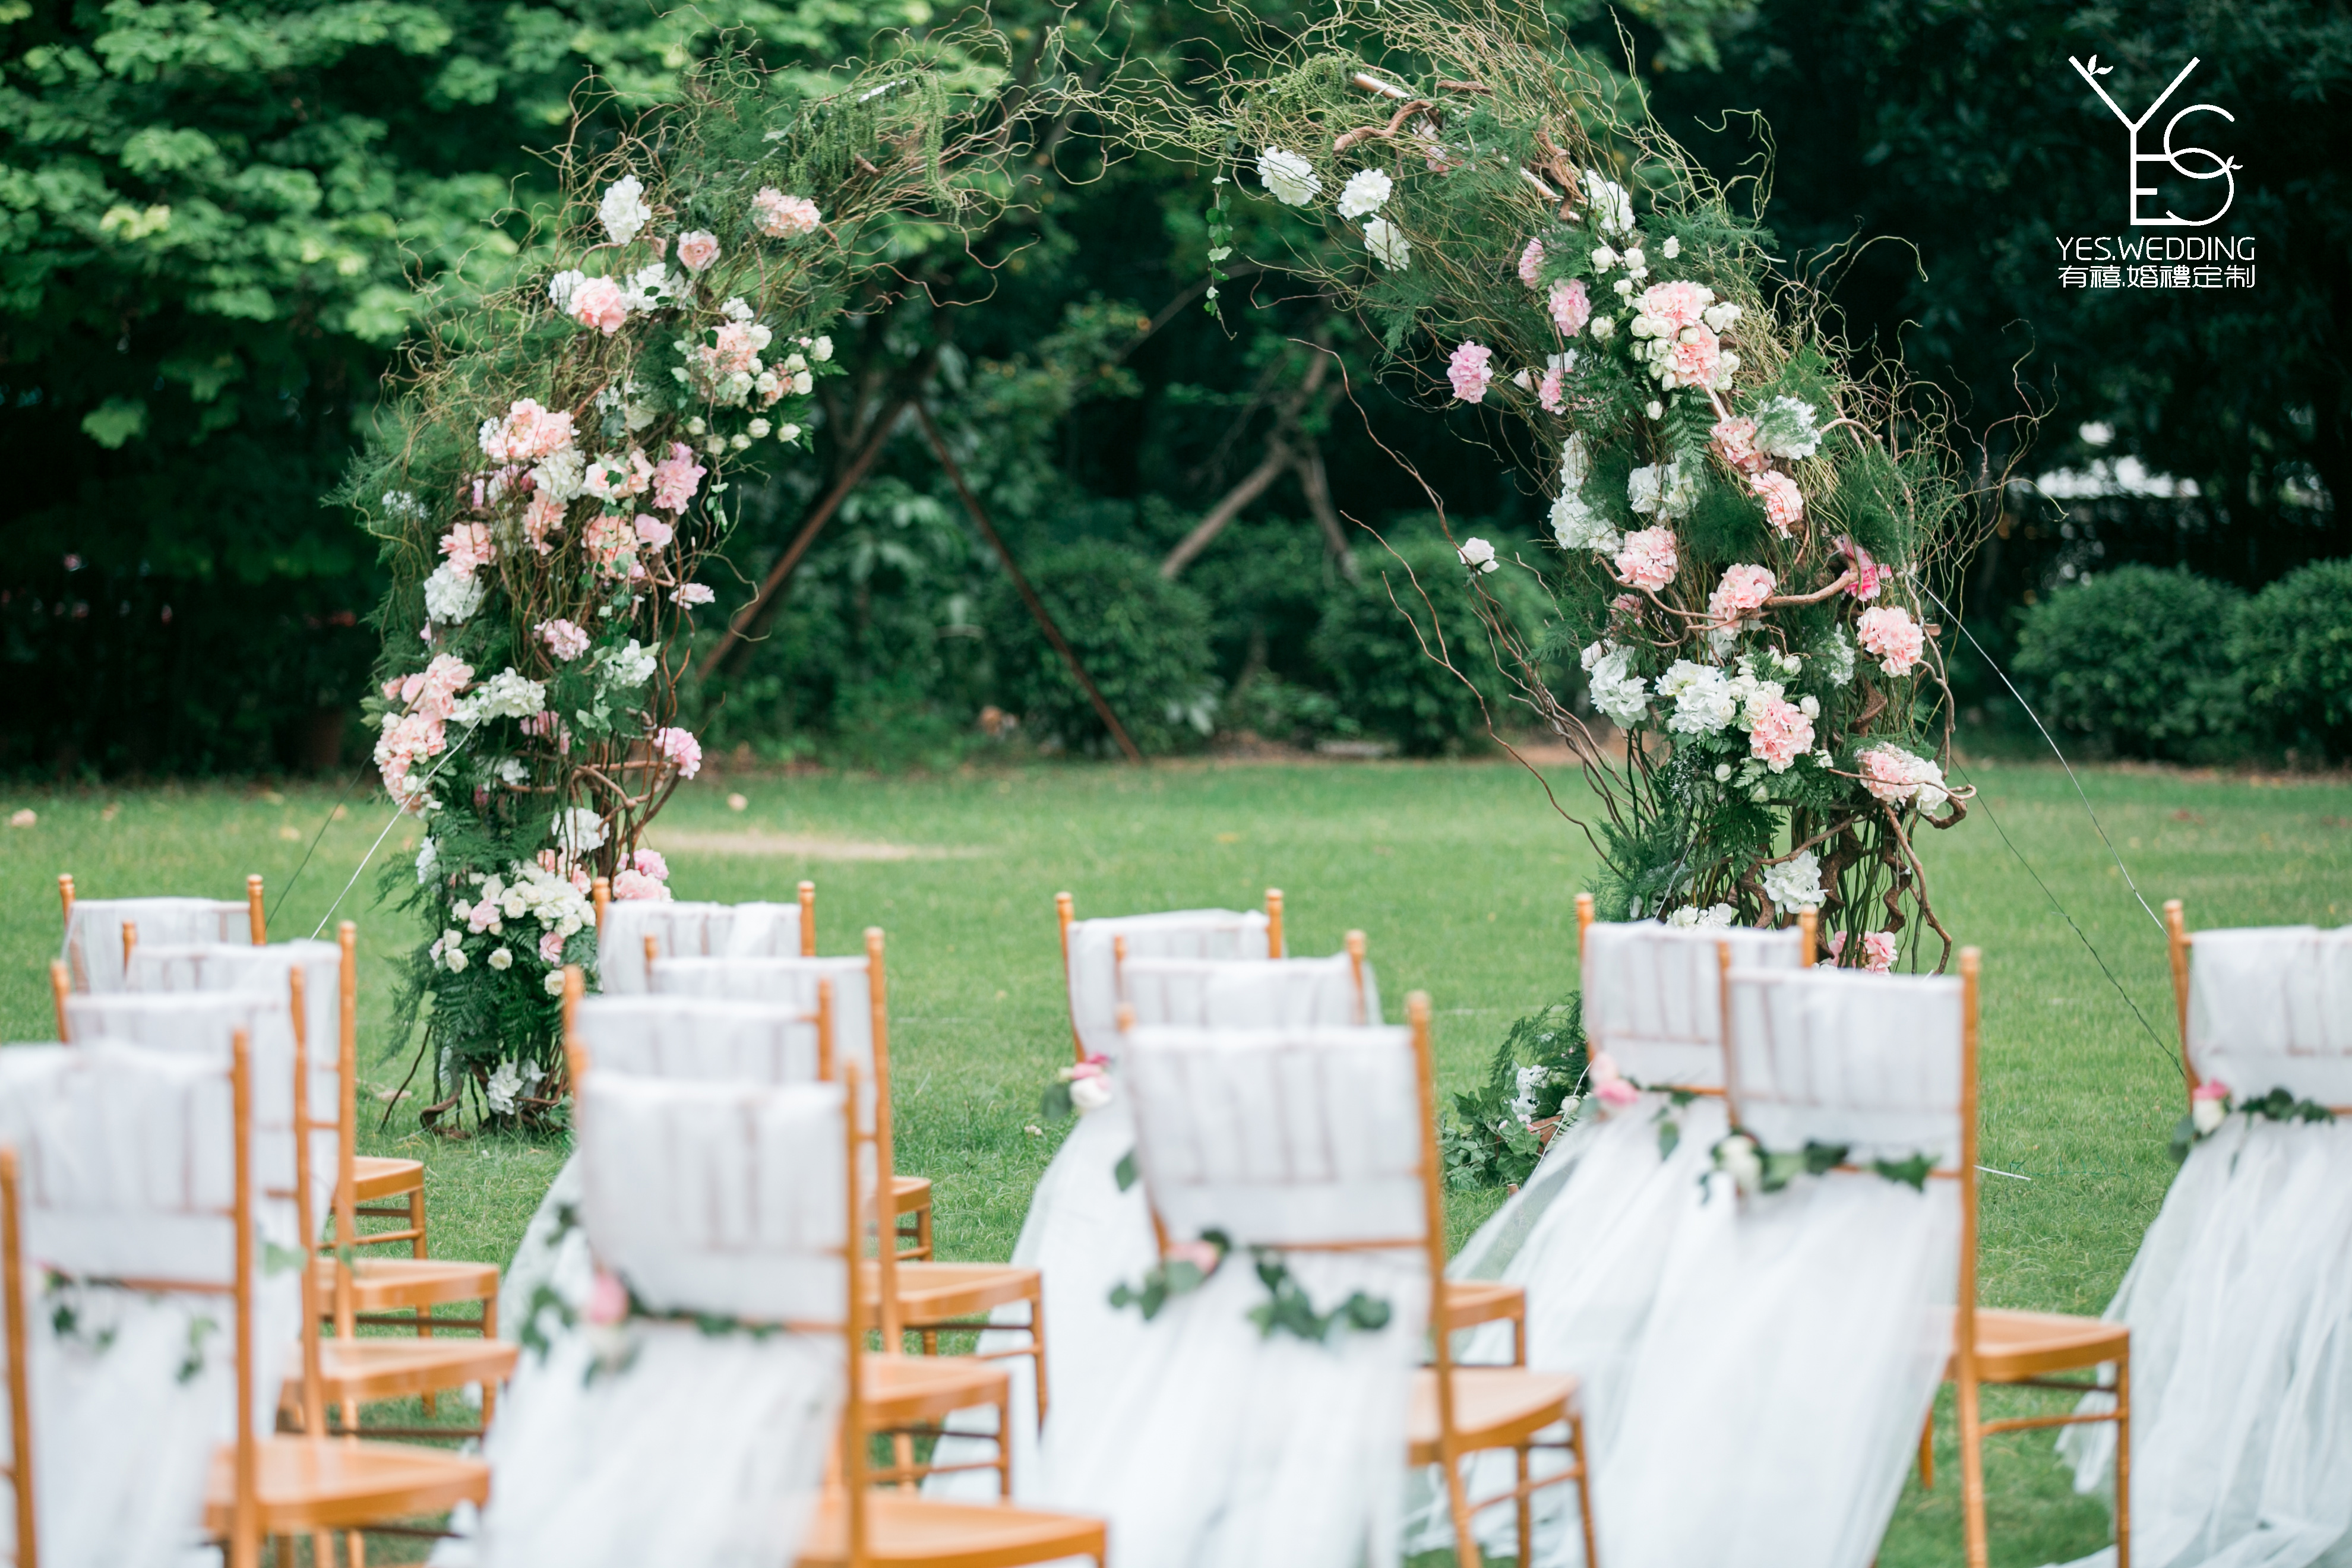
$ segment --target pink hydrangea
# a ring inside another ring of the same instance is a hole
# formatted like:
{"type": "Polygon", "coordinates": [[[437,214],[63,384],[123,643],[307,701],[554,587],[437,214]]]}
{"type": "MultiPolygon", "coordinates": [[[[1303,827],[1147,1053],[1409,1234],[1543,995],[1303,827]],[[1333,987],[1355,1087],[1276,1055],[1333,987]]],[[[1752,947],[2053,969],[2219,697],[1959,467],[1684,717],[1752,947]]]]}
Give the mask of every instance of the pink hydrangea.
{"type": "Polygon", "coordinates": [[[1899,956],[1899,940],[1893,932],[1873,931],[1864,935],[1863,942],[1865,970],[1874,973],[1888,973],[1899,956]]]}
{"type": "Polygon", "coordinates": [[[425,670],[410,675],[399,683],[396,696],[416,714],[435,720],[446,720],[454,710],[457,693],[471,681],[474,669],[453,655],[436,655],[425,670]]]}
{"type": "Polygon", "coordinates": [[[476,568],[495,562],[497,552],[487,524],[475,522],[456,524],[439,542],[440,551],[459,577],[470,578],[476,568]]]}
{"type": "Polygon", "coordinates": [[[1663,328],[1661,335],[1701,324],[1704,310],[1715,300],[1711,290],[1701,285],[1685,279],[1653,285],[1643,292],[1638,301],[1639,311],[1663,328]]]}
{"type": "Polygon", "coordinates": [[[549,534],[561,529],[565,510],[563,504],[548,496],[538,495],[526,504],[522,519],[522,526],[526,536],[537,553],[543,556],[551,553],[553,547],[548,541],[549,534]]]}
{"type": "Polygon", "coordinates": [[[675,531],[670,524],[651,516],[640,514],[634,521],[635,531],[640,542],[656,551],[665,547],[673,540],[675,531]]]}
{"type": "Polygon", "coordinates": [[[1580,279],[1556,282],[1549,292],[1548,308],[1556,328],[1565,336],[1577,336],[1591,318],[1591,304],[1585,284],[1580,279]]]}
{"type": "Polygon", "coordinates": [[[1714,426],[1711,434],[1716,451],[1730,467],[1753,475],[1769,461],[1754,446],[1758,427],[1754,420],[1743,416],[1720,420],[1714,426]]]}
{"type": "Polygon", "coordinates": [[[1762,607],[1776,587],[1776,579],[1770,571],[1759,565],[1735,564],[1727,568],[1708,602],[1710,623],[1717,628],[1729,629],[1762,607]]]}
{"type": "Polygon", "coordinates": [[[671,445],[671,455],[654,469],[654,505],[658,509],[680,513],[688,505],[707,470],[694,462],[692,449],[681,442],[671,445]]]}
{"type": "Polygon", "coordinates": [[[1865,603],[1877,597],[1886,578],[1891,574],[1887,567],[1874,561],[1864,549],[1842,536],[1837,542],[1839,547],[1850,556],[1853,579],[1844,591],[1852,597],[1865,603]]]}
{"type": "Polygon", "coordinates": [[[698,773],[702,753],[698,742],[690,732],[679,728],[667,728],[657,731],[654,738],[656,748],[661,757],[676,767],[681,778],[691,779],[698,773]]]}
{"type": "Polygon", "coordinates": [[[737,373],[755,373],[759,354],[772,338],[767,328],[756,322],[730,321],[716,328],[714,343],[700,350],[706,369],[715,378],[737,373]]]}
{"type": "Polygon", "coordinates": [[[1685,329],[1669,351],[1664,378],[1667,385],[1688,387],[1715,387],[1724,380],[1724,363],[1719,338],[1704,325],[1685,329]]]}
{"type": "Polygon", "coordinates": [[[664,883],[634,868],[625,868],[615,873],[611,881],[611,892],[614,899],[627,900],[668,900],[674,896],[664,883]]]}
{"type": "Polygon", "coordinates": [[[587,651],[591,639],[584,630],[568,619],[555,618],[540,623],[534,629],[557,660],[568,662],[580,657],[587,651]]]}
{"type": "Polygon", "coordinates": [[[1522,283],[1532,290],[1540,286],[1540,274],[1545,256],[1545,249],[1539,238],[1531,238],[1527,244],[1518,258],[1517,272],[1522,283]]]}
{"type": "Polygon", "coordinates": [[[1631,586],[1653,592],[1664,588],[1674,580],[1679,565],[1675,538],[1670,529],[1661,526],[1633,531],[1625,536],[1613,561],[1619,579],[1631,586]]]}
{"type": "Polygon", "coordinates": [[[1448,377],[1456,398],[1463,402],[1474,404],[1481,403],[1493,379],[1490,350],[1474,342],[1465,342],[1454,350],[1449,359],[1448,377]]]}
{"type": "Polygon", "coordinates": [[[481,450],[495,462],[530,463],[570,447],[574,439],[572,416],[568,413],[550,411],[533,399],[514,401],[504,419],[484,422],[478,437],[481,450]]]}
{"type": "Polygon", "coordinates": [[[635,564],[635,534],[627,521],[618,516],[602,515],[591,521],[584,531],[582,543],[601,574],[617,577],[625,574],[629,567],[635,564]]]}
{"type": "Polygon", "coordinates": [[[1543,410],[1549,413],[1559,413],[1564,406],[1563,376],[1559,368],[1548,369],[1538,385],[1538,401],[1543,410]]]}
{"type": "Polygon", "coordinates": [[[2193,1100],[2227,1100],[2231,1092],[2227,1084],[2216,1079],[2208,1079],[2200,1081],[2190,1096],[2193,1100]]]}
{"type": "Polygon", "coordinates": [[[720,255],[720,247],[715,236],[707,231],[695,230],[680,234],[677,243],[677,260],[690,272],[698,274],[709,267],[720,255]]]}
{"type": "Polygon", "coordinates": [[[785,195],[772,187],[763,187],[755,195],[752,204],[756,226],[761,233],[772,237],[791,237],[814,232],[822,221],[820,208],[812,201],[803,197],[785,195]]]}
{"type": "Polygon", "coordinates": [[[525,734],[539,738],[543,738],[556,734],[561,722],[558,715],[551,710],[544,710],[519,720],[519,726],[525,734]]]}
{"type": "Polygon", "coordinates": [[[614,500],[642,493],[653,479],[656,470],[640,449],[632,448],[625,458],[609,455],[589,464],[584,471],[583,487],[588,493],[602,500],[614,500]]]}
{"type": "Polygon", "coordinates": [[[583,326],[599,329],[604,335],[611,336],[625,322],[627,312],[625,296],[620,285],[612,279],[598,277],[584,279],[572,289],[568,309],[572,317],[583,326]]]}
{"type": "Polygon", "coordinates": [[[1803,518],[1804,510],[1803,495],[1792,479],[1776,470],[1768,470],[1750,475],[1748,483],[1763,505],[1768,520],[1776,531],[1785,538],[1790,536],[1794,525],[1803,518]]]}
{"type": "Polygon", "coordinates": [[[648,848],[639,848],[633,853],[631,867],[637,874],[650,878],[657,881],[667,881],[669,872],[665,858],[660,852],[648,848]]]}
{"type": "Polygon", "coordinates": [[[1779,698],[1760,697],[1748,705],[1750,755],[1766,763],[1771,773],[1785,772],[1798,757],[1812,748],[1814,738],[1813,722],[1800,707],[1779,698]]]}
{"type": "Polygon", "coordinates": [[[1902,606],[1880,606],[1864,612],[1857,623],[1857,636],[1864,649],[1880,659],[1881,668],[1889,676],[1906,676],[1923,659],[1925,632],[1902,606]]]}

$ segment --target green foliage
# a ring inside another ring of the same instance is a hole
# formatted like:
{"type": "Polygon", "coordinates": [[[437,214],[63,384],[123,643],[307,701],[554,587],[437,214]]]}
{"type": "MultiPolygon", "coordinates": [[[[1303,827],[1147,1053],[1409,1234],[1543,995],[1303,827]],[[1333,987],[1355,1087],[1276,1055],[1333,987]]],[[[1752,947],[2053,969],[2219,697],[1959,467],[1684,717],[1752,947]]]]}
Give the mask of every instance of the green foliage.
{"type": "Polygon", "coordinates": [[[1529,1125],[1570,1113],[1590,1062],[1581,1025],[1581,1000],[1580,992],[1514,1022],[1499,1044],[1484,1079],[1472,1089],[1455,1094],[1440,1131],[1447,1183],[1459,1188],[1514,1185],[1525,1182],[1540,1159],[1544,1146],[1529,1125]]]}
{"type": "Polygon", "coordinates": [[[1265,1339],[1282,1331],[1312,1343],[1327,1343],[1333,1331],[1342,1327],[1373,1332],[1387,1326],[1393,1313],[1390,1303],[1357,1289],[1338,1306],[1326,1312],[1317,1313],[1310,1297],[1291,1275],[1279,1251],[1269,1248],[1254,1249],[1255,1270],[1268,1292],[1270,1300],[1251,1309],[1247,1316],[1265,1339]]]}
{"type": "Polygon", "coordinates": [[[2013,667],[2042,718],[2056,732],[2081,737],[2119,754],[2178,760],[2206,759],[2229,748],[2239,733],[2241,704],[2226,633],[2243,596],[2229,586],[2180,571],[2126,565],[2054,593],[2027,611],[2013,667]]]}
{"type": "MultiPolygon", "coordinates": [[[[1161,579],[1153,562],[1139,551],[1093,540],[1048,551],[1024,563],[1025,574],[1052,618],[1137,746],[1150,753],[1193,747],[1213,731],[1218,693],[1208,640],[1208,608],[1196,593],[1161,579]]],[[[980,618],[995,661],[999,691],[1034,733],[1076,751],[1106,752],[1110,738],[1087,694],[1040,629],[1009,579],[993,582],[981,603],[980,618]]]]}
{"type": "Polygon", "coordinates": [[[2340,758],[2352,753],[2352,560],[2315,563],[2275,582],[2239,607],[2228,643],[2229,656],[2243,690],[2250,716],[2282,741],[2340,758]]]}

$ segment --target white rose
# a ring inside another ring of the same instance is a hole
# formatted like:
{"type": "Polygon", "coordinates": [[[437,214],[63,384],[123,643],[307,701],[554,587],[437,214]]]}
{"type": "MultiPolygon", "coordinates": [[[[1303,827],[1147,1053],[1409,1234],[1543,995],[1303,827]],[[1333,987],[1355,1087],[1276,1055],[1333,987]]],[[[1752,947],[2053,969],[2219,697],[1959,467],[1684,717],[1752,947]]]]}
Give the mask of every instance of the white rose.
{"type": "Polygon", "coordinates": [[[509,949],[501,947],[492,952],[487,962],[493,971],[505,972],[512,966],[514,961],[512,953],[509,949]]]}
{"type": "Polygon", "coordinates": [[[1483,538],[1473,536],[1458,548],[1457,553],[1465,565],[1479,573],[1491,573],[1497,569],[1494,546],[1483,538]]]}
{"type": "Polygon", "coordinates": [[[1662,255],[1668,259],[1677,258],[1680,253],[1679,237],[1671,236],[1666,238],[1662,247],[1662,255]]]}
{"type": "Polygon", "coordinates": [[[1385,172],[1376,169],[1365,169],[1352,175],[1343,188],[1338,205],[1339,215],[1345,219],[1369,216],[1378,212],[1392,192],[1392,180],[1385,172]]]}
{"type": "Polygon", "coordinates": [[[1622,260],[1627,268],[1638,270],[1645,267],[1645,256],[1643,249],[1637,247],[1627,249],[1622,255],[1622,260]]]}
{"type": "Polygon", "coordinates": [[[1595,248],[1591,253],[1591,262],[1595,271],[1606,271],[1618,261],[1618,254],[1611,247],[1604,245],[1595,248]]]}
{"type": "Polygon", "coordinates": [[[1364,237],[1368,251],[1384,269],[1401,272],[1410,270],[1411,247],[1401,229],[1384,218],[1374,217],[1365,226],[1364,237]]]}
{"type": "Polygon", "coordinates": [[[562,995],[564,986],[564,978],[562,970],[550,970],[544,978],[543,988],[550,996],[562,995]]]}
{"type": "Polygon", "coordinates": [[[1716,1155],[1717,1168],[1730,1175],[1738,1191],[1744,1195],[1751,1195],[1760,1190],[1763,1170],[1760,1155],[1753,1140],[1743,1134],[1733,1134],[1717,1146],[1716,1155]]]}
{"type": "Polygon", "coordinates": [[[1320,180],[1307,159],[1297,153],[1269,145],[1262,151],[1257,163],[1257,172],[1266,189],[1286,205],[1303,206],[1312,202],[1321,188],[1320,180]]]}
{"type": "Polygon", "coordinates": [[[466,953],[459,948],[452,945],[445,954],[444,961],[448,971],[453,973],[462,973],[467,967],[468,960],[466,953]]]}
{"type": "Polygon", "coordinates": [[[764,418],[753,418],[747,427],[751,437],[755,439],[766,438],[772,432],[772,423],[764,418]]]}
{"type": "Polygon", "coordinates": [[[821,335],[816,338],[810,349],[809,357],[816,363],[824,363],[830,361],[834,353],[834,343],[829,336],[821,335]]]}
{"type": "Polygon", "coordinates": [[[1116,1096],[1108,1076],[1097,1075],[1074,1080],[1069,1087],[1070,1099],[1074,1109],[1080,1114],[1087,1114],[1108,1106],[1116,1096]]]}
{"type": "Polygon", "coordinates": [[[2217,1098],[2202,1098],[2192,1100],[2191,1120],[2193,1128],[2199,1136],[2210,1135],[2221,1126],[2227,1114],[2226,1102],[2217,1098]]]}

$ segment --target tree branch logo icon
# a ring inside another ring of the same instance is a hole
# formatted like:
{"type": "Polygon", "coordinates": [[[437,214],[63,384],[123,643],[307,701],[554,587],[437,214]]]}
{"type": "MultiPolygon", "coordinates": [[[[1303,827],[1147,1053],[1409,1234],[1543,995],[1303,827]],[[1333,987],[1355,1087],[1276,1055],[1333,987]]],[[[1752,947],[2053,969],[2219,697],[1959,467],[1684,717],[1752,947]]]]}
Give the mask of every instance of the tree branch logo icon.
{"type": "Polygon", "coordinates": [[[2201,60],[2193,57],[2153,103],[2136,119],[2127,114],[2105,90],[2097,79],[2113,71],[2113,66],[2101,67],[2095,53],[2087,64],[2070,56],[2070,63],[2124,125],[2128,134],[2127,191],[2131,224],[2136,226],[2207,227],[2225,215],[2235,199],[2234,174],[2242,165],[2202,147],[2175,147],[2172,141],[2180,120],[2198,112],[2211,112],[2234,124],[2234,116],[2212,103],[2192,104],[2178,111],[2164,124],[2161,147],[2153,153],[2142,151],[2142,132],[2201,60]],[[2219,209],[2203,218],[2181,217],[2168,207],[2161,216],[2144,214],[2143,199],[2159,195],[2156,187],[2139,185],[2143,164],[2167,164],[2175,174],[2192,180],[2223,179],[2227,194],[2219,209]]]}

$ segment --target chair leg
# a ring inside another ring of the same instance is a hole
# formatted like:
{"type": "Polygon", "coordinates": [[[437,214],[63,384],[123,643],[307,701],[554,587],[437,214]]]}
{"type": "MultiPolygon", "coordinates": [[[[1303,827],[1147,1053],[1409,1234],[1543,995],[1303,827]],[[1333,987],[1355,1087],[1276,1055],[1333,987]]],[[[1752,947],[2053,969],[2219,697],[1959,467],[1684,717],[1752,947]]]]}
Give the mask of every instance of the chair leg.
{"type": "Polygon", "coordinates": [[[1979,1387],[1972,1379],[1956,1379],[1959,1454],[1962,1472],[1965,1558],[1968,1568],[1988,1568],[1989,1552],[1986,1521],[1979,1387]]]}
{"type": "Polygon", "coordinates": [[[1010,1400],[1009,1393],[996,1401],[996,1408],[999,1418],[996,1428],[996,1443],[998,1456],[995,1467],[1000,1477],[1000,1502],[1010,1504],[1012,1498],[1011,1469],[1010,1400]]]}
{"type": "Polygon", "coordinates": [[[1932,1406],[1919,1437],[1917,1466],[1923,1489],[1932,1489],[1935,1483],[1935,1466],[1933,1447],[1934,1430],[1934,1416],[1932,1406]]]}
{"type": "Polygon", "coordinates": [[[1517,1563],[1520,1568],[1531,1568],[1533,1532],[1531,1478],[1531,1445],[1522,1443],[1514,1450],[1517,1486],[1516,1509],[1517,1563]]]}
{"type": "Polygon", "coordinates": [[[1461,1476],[1459,1456],[1452,1453],[1448,1445],[1442,1460],[1446,1479],[1450,1510],[1457,1536],[1456,1561],[1459,1568],[1481,1568],[1481,1559],[1475,1539],[1472,1515],[1468,1506],[1466,1490],[1461,1476]]]}
{"type": "Polygon", "coordinates": [[[408,1194],[409,1226],[415,1233],[412,1240],[413,1258],[422,1260],[429,1256],[426,1231],[425,1194],[421,1184],[408,1194]]]}
{"type": "Polygon", "coordinates": [[[1048,1410],[1046,1331],[1044,1320],[1041,1280],[1038,1289],[1030,1299],[1030,1327],[1038,1422],[1041,1434],[1048,1410]]]}
{"type": "MultiPolygon", "coordinates": [[[[480,1423],[484,1435],[488,1434],[493,1421],[498,1391],[495,1381],[488,1381],[481,1385],[481,1415],[480,1423]]],[[[479,1309],[482,1321],[481,1336],[484,1341],[497,1339],[497,1297],[493,1295],[483,1300],[479,1309]]]]}
{"type": "MultiPolygon", "coordinates": [[[[1594,1568],[1598,1562],[1596,1532],[1592,1500],[1592,1461],[1586,1441],[1580,1411],[1572,1411],[1570,1419],[1570,1436],[1580,1474],[1578,1483],[1579,1501],[1586,1568],[1594,1568]]],[[[1530,1568],[1528,1559],[1523,1555],[1519,1568],[1530,1568]]]]}
{"type": "Polygon", "coordinates": [[[2116,1425],[2117,1429],[2116,1445],[2116,1526],[2117,1568],[2130,1568],[2130,1449],[2131,1435],[2130,1353],[2128,1342],[2117,1362],[2116,1425]]]}

